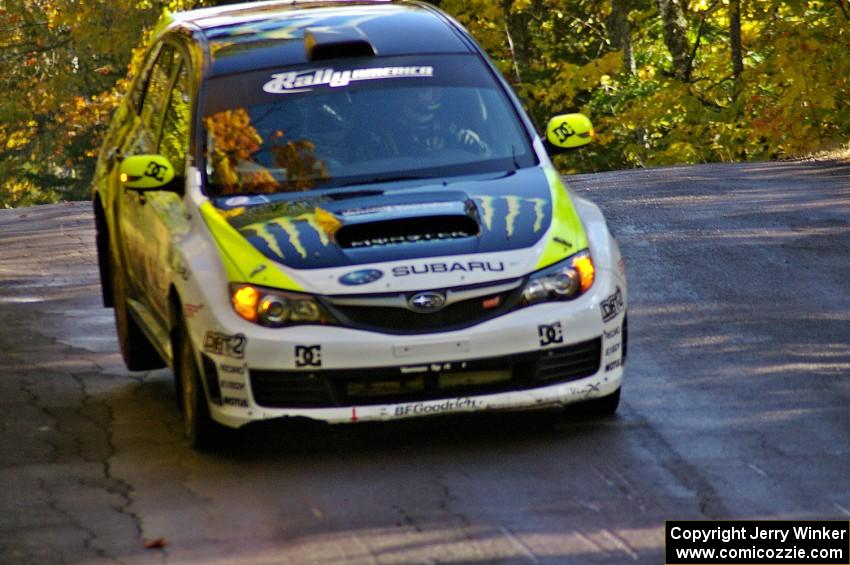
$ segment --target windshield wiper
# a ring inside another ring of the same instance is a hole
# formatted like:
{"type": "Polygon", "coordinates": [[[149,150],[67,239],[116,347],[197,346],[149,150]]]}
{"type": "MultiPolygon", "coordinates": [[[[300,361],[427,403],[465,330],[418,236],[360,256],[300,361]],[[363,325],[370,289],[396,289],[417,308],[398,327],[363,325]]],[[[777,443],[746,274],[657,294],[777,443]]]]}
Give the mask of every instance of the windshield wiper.
{"type": "Polygon", "coordinates": [[[407,175],[403,176],[381,177],[374,177],[352,181],[337,185],[337,187],[343,187],[359,185],[377,184],[381,183],[396,182],[411,180],[419,180],[429,178],[431,178],[426,176],[407,175]]]}
{"type": "Polygon", "coordinates": [[[385,191],[376,189],[370,190],[351,190],[335,191],[332,189],[328,190],[321,195],[332,200],[339,200],[369,196],[378,196],[384,194],[385,191]]]}

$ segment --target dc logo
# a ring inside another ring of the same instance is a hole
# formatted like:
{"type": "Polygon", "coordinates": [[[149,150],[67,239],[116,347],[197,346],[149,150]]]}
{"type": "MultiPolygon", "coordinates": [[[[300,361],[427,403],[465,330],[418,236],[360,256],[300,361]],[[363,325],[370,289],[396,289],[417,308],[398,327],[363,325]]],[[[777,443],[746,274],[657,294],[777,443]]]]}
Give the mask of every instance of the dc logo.
{"type": "Polygon", "coordinates": [[[145,176],[153,178],[158,181],[164,181],[165,178],[164,173],[166,167],[159,164],[153,161],[150,161],[144,173],[144,177],[145,176]]]}
{"type": "Polygon", "coordinates": [[[563,343],[563,330],[560,322],[557,322],[551,325],[542,325],[538,326],[538,332],[541,348],[555,343],[563,343]]]}
{"type": "Polygon", "coordinates": [[[567,122],[563,122],[560,126],[552,130],[558,137],[559,142],[563,142],[567,140],[567,139],[575,134],[575,131],[568,126],[567,122]]]}
{"type": "Polygon", "coordinates": [[[321,367],[322,362],[321,357],[321,345],[314,345],[310,346],[295,346],[295,364],[297,368],[310,366],[317,367],[321,367]]]}

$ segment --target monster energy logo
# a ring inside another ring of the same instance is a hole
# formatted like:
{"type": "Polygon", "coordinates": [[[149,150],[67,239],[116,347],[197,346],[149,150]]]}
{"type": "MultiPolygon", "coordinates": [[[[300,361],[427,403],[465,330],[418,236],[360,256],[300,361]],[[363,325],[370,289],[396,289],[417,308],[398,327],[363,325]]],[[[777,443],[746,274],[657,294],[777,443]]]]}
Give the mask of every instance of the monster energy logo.
{"type": "Polygon", "coordinates": [[[308,252],[301,240],[301,228],[306,227],[317,235],[322,246],[328,246],[330,239],[325,230],[321,227],[315,214],[302,214],[294,218],[279,218],[266,222],[251,224],[240,229],[241,232],[249,231],[266,243],[270,250],[281,258],[286,257],[280,243],[279,236],[272,232],[270,228],[275,227],[283,231],[288,242],[303,259],[307,258],[308,252]]]}
{"type": "Polygon", "coordinates": [[[534,221],[532,226],[533,232],[538,232],[543,226],[543,221],[545,217],[545,208],[548,200],[541,198],[529,198],[517,196],[504,196],[500,197],[480,196],[474,199],[479,207],[483,223],[488,231],[493,231],[496,201],[504,201],[507,207],[507,212],[504,216],[505,220],[504,228],[507,238],[513,237],[516,227],[516,221],[520,214],[522,206],[530,203],[533,207],[534,221]]]}

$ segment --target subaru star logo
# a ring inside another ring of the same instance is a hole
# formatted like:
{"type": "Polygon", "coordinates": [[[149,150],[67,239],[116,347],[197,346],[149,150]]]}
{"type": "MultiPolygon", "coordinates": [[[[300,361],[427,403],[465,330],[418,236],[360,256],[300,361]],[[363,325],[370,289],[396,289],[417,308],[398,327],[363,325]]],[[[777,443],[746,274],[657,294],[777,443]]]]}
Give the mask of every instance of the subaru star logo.
{"type": "Polygon", "coordinates": [[[445,304],[445,297],[442,293],[436,292],[422,292],[414,295],[408,300],[408,304],[411,309],[418,312],[427,313],[434,312],[441,309],[445,304]]]}
{"type": "Polygon", "coordinates": [[[338,278],[339,282],[344,285],[351,286],[358,286],[376,281],[383,276],[383,272],[376,269],[364,269],[344,274],[338,278]]]}

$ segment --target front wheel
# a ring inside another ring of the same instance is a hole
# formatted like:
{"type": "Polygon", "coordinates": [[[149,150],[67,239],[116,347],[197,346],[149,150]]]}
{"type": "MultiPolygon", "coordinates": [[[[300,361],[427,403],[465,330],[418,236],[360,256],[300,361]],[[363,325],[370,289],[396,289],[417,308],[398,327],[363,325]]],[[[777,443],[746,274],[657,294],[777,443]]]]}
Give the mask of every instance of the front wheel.
{"type": "Polygon", "coordinates": [[[619,405],[621,393],[621,388],[617,388],[617,390],[605,396],[582,403],[582,408],[592,415],[599,417],[612,416],[617,410],[619,405]]]}
{"type": "Polygon", "coordinates": [[[218,438],[221,426],[211,419],[208,404],[188,333],[185,327],[181,322],[178,340],[178,350],[175,360],[174,368],[176,379],[180,387],[180,393],[182,408],[184,438],[192,448],[210,448],[218,438]]]}

